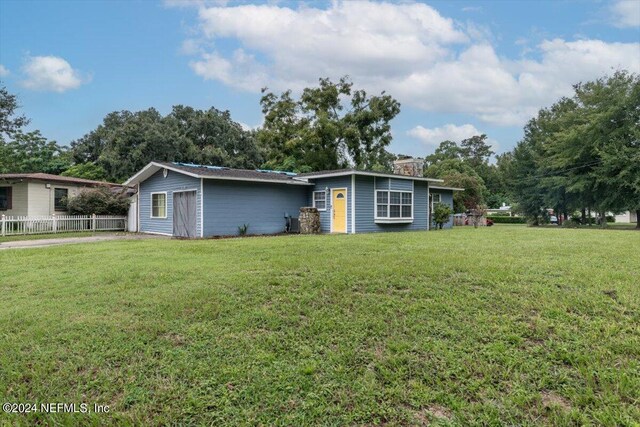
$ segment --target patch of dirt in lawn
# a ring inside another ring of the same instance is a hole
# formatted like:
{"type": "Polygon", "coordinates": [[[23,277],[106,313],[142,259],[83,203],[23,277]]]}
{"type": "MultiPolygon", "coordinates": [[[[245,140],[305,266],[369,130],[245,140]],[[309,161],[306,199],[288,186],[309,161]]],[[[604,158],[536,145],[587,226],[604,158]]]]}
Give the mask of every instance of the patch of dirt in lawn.
{"type": "Polygon", "coordinates": [[[543,391],[541,394],[542,402],[545,408],[549,408],[558,407],[565,411],[571,411],[571,405],[569,401],[565,398],[552,391],[543,391]]]}
{"type": "Polygon", "coordinates": [[[438,419],[442,420],[451,421],[452,417],[452,414],[450,410],[440,405],[434,404],[424,409],[419,411],[415,411],[413,414],[414,419],[418,425],[425,426],[429,426],[434,419],[438,419]]]}

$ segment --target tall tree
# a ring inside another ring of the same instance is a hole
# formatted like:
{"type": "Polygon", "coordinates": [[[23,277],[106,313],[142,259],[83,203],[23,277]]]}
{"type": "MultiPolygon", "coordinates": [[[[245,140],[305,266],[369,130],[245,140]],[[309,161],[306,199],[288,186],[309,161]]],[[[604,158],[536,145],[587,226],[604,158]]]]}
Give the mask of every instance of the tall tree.
{"type": "Polygon", "coordinates": [[[295,170],[299,172],[341,168],[350,165],[364,169],[369,169],[383,165],[388,162],[388,153],[385,148],[391,143],[390,121],[400,112],[400,104],[389,95],[369,96],[362,90],[353,90],[351,82],[345,77],[336,83],[326,79],[320,79],[318,87],[304,89],[299,99],[294,99],[290,90],[277,95],[264,89],[261,104],[264,117],[264,124],[257,134],[258,141],[266,154],[266,166],[275,169],[295,170]]]}
{"type": "Polygon", "coordinates": [[[256,168],[262,163],[262,157],[256,145],[253,132],[244,130],[240,125],[231,119],[229,112],[215,109],[199,110],[179,105],[174,107],[170,114],[163,116],[153,108],[139,112],[121,111],[108,114],[101,125],[81,138],[71,143],[73,159],[77,167],[70,173],[99,173],[102,169],[107,179],[115,181],[123,181],[152,160],[186,162],[200,164],[209,164],[239,168],[256,168]]]}
{"type": "Polygon", "coordinates": [[[18,115],[16,111],[19,107],[17,97],[7,91],[6,87],[2,86],[0,89],[0,140],[12,137],[17,132],[21,131],[24,127],[28,125],[30,121],[23,115],[18,115]]]}
{"type": "Polygon", "coordinates": [[[47,140],[38,130],[25,132],[24,128],[30,121],[23,115],[16,113],[19,107],[17,97],[7,91],[4,86],[0,90],[0,173],[22,173],[41,172],[57,174],[65,170],[71,164],[66,148],[60,146],[54,141],[47,140]]]}
{"type": "Polygon", "coordinates": [[[640,109],[640,77],[620,70],[611,76],[575,85],[575,94],[570,98],[563,98],[548,108],[543,109],[526,125],[524,138],[514,151],[512,170],[513,194],[531,217],[535,218],[542,207],[549,208],[566,215],[580,209],[584,221],[586,211],[593,209],[599,213],[601,222],[605,224],[605,213],[637,208],[640,204],[640,145],[639,141],[640,109]]]}

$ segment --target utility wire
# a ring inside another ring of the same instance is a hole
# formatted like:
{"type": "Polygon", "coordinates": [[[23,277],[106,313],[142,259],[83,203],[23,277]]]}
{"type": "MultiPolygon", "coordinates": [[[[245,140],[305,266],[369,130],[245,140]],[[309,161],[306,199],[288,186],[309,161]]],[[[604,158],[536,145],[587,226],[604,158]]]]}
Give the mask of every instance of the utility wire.
{"type": "Polygon", "coordinates": [[[567,172],[573,170],[580,169],[585,167],[592,166],[602,163],[605,160],[599,160],[594,162],[586,163],[582,165],[570,168],[545,174],[534,176],[528,176],[524,178],[527,179],[534,179],[547,177],[552,176],[558,176],[562,173],[567,172]]]}

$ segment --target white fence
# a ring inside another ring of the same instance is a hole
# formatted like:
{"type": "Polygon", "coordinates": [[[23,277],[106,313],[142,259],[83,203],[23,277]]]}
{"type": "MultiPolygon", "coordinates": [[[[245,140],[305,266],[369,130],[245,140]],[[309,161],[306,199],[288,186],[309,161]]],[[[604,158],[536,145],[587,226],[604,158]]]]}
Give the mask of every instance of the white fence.
{"type": "Polygon", "coordinates": [[[40,216],[9,216],[1,215],[0,221],[1,236],[33,234],[57,233],[87,231],[127,231],[127,216],[91,215],[62,215],[40,216]]]}

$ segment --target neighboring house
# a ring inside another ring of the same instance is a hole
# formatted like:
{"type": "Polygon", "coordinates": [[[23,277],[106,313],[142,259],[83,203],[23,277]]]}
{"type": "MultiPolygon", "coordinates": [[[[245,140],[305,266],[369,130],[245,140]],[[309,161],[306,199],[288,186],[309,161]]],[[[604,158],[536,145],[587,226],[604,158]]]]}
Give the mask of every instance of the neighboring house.
{"type": "MultiPolygon", "coordinates": [[[[297,217],[300,207],[313,206],[319,210],[322,233],[355,233],[385,231],[429,230],[429,195],[431,183],[441,183],[443,180],[348,169],[300,174],[261,170],[244,170],[179,163],[151,162],[124,184],[137,186],[138,231],[184,237],[206,237],[238,234],[238,227],[248,224],[247,234],[274,234],[284,231],[286,216],[297,217]]],[[[443,202],[452,201],[453,188],[439,187],[438,192],[443,202]]]]}
{"type": "Polygon", "coordinates": [[[637,223],[638,221],[637,212],[628,211],[618,215],[615,215],[615,222],[618,223],[637,223]]]}
{"type": "Polygon", "coordinates": [[[506,203],[502,203],[502,206],[496,209],[487,209],[487,215],[504,215],[513,216],[513,214],[511,210],[511,206],[507,206],[506,203]]]}
{"type": "Polygon", "coordinates": [[[67,214],[65,202],[68,197],[76,196],[81,189],[105,185],[116,187],[122,187],[118,184],[40,173],[17,173],[13,174],[0,174],[0,215],[15,216],[48,216],[54,214],[67,214]]]}

